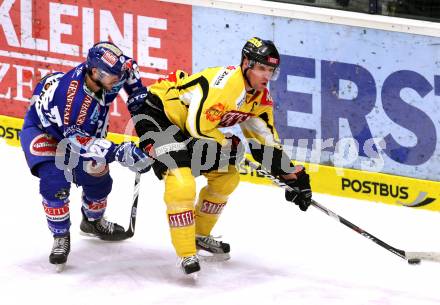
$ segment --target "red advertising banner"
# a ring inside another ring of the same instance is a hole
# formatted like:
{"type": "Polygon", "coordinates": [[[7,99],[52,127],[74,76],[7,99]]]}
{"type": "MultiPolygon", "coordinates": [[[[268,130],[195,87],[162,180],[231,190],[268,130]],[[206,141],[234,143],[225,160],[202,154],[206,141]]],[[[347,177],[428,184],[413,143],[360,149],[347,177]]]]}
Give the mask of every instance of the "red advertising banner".
{"type": "MultiPolygon", "coordinates": [[[[68,71],[85,60],[89,48],[97,41],[110,40],[119,46],[127,56],[133,57],[138,63],[145,86],[156,79],[178,68],[191,72],[192,62],[191,6],[160,2],[151,0],[117,0],[113,1],[101,0],[2,0],[0,7],[0,115],[4,115],[22,118],[26,110],[33,88],[40,78],[53,71],[68,71]]],[[[126,96],[123,91],[113,104],[111,114],[110,131],[119,133],[123,132],[129,117],[123,101],[126,96]]]]}

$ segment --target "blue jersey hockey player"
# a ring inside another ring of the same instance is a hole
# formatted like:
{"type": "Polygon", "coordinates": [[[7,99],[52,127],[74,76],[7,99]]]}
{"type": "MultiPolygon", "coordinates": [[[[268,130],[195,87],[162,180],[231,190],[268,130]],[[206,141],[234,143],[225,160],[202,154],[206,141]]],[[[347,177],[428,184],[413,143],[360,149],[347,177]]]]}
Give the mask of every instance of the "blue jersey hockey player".
{"type": "Polygon", "coordinates": [[[135,171],[143,173],[150,169],[149,157],[132,142],[125,142],[119,145],[105,139],[108,125],[110,106],[122,87],[129,95],[142,86],[136,63],[111,42],[99,42],[89,50],[86,62],[64,74],[60,72],[48,75],[39,82],[34,90],[30,106],[25,117],[23,128],[20,135],[22,147],[32,174],[40,178],[40,192],[48,226],[54,237],[53,248],[49,257],[50,263],[64,266],[70,251],[70,236],[69,193],[71,182],[82,187],[82,205],[81,209],[83,217],[80,227],[81,231],[104,240],[121,240],[126,238],[124,228],[118,224],[108,221],[103,217],[107,204],[107,197],[113,187],[108,165],[115,160],[135,171]],[[71,166],[72,160],[76,160],[76,166],[71,166]]]}

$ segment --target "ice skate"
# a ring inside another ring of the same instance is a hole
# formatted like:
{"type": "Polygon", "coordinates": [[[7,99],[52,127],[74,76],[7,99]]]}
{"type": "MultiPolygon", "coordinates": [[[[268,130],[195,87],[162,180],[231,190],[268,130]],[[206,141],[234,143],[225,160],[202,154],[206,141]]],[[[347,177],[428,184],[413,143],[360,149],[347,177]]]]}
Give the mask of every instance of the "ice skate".
{"type": "Polygon", "coordinates": [[[55,265],[56,267],[56,271],[61,273],[64,269],[68,256],[70,252],[70,234],[68,234],[64,236],[58,236],[54,237],[54,241],[50,256],[49,257],[49,261],[50,263],[55,265]]]}
{"type": "Polygon", "coordinates": [[[116,223],[111,222],[106,220],[104,217],[93,221],[88,220],[82,208],[81,210],[83,218],[80,226],[81,234],[83,235],[97,237],[103,240],[110,241],[118,241],[123,240],[127,238],[124,228],[116,223]]]}
{"type": "Polygon", "coordinates": [[[181,268],[184,273],[189,276],[196,280],[197,276],[197,272],[200,271],[200,265],[198,257],[195,255],[187,257],[185,257],[181,258],[180,265],[181,268]]]}
{"type": "Polygon", "coordinates": [[[230,259],[230,245],[221,241],[216,240],[213,236],[208,236],[196,235],[196,249],[197,247],[199,257],[204,261],[215,261],[213,262],[221,261],[225,261],[230,259]]]}

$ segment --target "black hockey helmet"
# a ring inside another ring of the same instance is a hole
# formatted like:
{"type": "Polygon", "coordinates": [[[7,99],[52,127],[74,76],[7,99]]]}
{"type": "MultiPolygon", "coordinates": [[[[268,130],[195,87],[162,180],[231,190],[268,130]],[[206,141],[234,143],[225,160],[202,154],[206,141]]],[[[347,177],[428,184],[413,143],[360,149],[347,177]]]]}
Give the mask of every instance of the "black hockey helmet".
{"type": "Polygon", "coordinates": [[[276,79],[279,73],[280,57],[279,53],[274,43],[270,40],[263,40],[257,37],[253,37],[247,41],[242,50],[241,64],[243,64],[244,57],[250,60],[250,69],[254,66],[256,62],[276,68],[275,69],[272,79],[276,79]]]}
{"type": "Polygon", "coordinates": [[[251,60],[270,66],[277,68],[280,62],[280,56],[273,42],[269,40],[263,40],[257,37],[253,37],[247,41],[242,50],[242,62],[245,57],[251,60]]]}

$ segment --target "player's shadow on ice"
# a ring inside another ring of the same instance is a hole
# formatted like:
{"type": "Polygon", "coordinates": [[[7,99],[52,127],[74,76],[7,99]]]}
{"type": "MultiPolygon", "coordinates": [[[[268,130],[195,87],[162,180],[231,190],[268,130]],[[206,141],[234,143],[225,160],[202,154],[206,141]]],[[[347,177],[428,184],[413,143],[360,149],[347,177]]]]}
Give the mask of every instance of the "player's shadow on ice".
{"type": "Polygon", "coordinates": [[[221,282],[221,287],[237,288],[236,283],[251,278],[262,283],[274,276],[287,276],[286,272],[277,268],[272,268],[256,263],[238,260],[233,258],[226,262],[201,262],[201,270],[198,274],[199,279],[195,282],[184,275],[178,266],[178,260],[171,246],[168,250],[148,248],[147,241],[143,247],[130,241],[118,242],[104,242],[94,239],[84,241],[76,251],[71,253],[70,264],[75,265],[72,271],[76,274],[81,274],[92,281],[98,280],[102,277],[112,277],[117,275],[121,281],[133,281],[144,283],[162,281],[168,284],[174,283],[179,285],[198,286],[202,281],[204,285],[217,285],[221,282]]]}
{"type": "MultiPolygon", "coordinates": [[[[84,284],[97,285],[102,284],[114,286],[123,285],[130,283],[147,287],[149,282],[153,284],[160,282],[182,286],[194,287],[205,286],[217,286],[230,289],[237,289],[237,283],[247,280],[262,282],[270,280],[272,276],[288,276],[283,270],[266,266],[256,263],[234,259],[224,262],[201,262],[201,270],[198,274],[198,280],[194,281],[183,274],[178,265],[178,261],[170,245],[170,250],[159,250],[148,248],[147,242],[143,246],[128,240],[120,242],[107,242],[95,239],[83,238],[79,240],[75,238],[72,242],[70,256],[61,277],[75,277],[84,284]]],[[[29,272],[50,275],[51,273],[56,274],[55,267],[48,262],[48,257],[40,256],[33,261],[21,266],[29,272]]]]}

